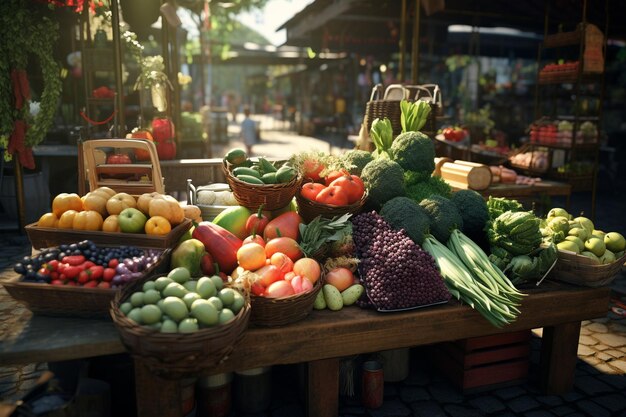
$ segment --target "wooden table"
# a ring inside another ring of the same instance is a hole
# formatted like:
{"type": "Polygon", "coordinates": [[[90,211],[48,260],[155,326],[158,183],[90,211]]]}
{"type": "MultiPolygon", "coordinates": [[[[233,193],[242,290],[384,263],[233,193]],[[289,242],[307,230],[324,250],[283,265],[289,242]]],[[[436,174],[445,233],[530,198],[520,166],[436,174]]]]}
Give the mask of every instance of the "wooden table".
{"type": "MultiPolygon", "coordinates": [[[[212,370],[211,374],[282,364],[308,363],[308,415],[314,417],[338,416],[339,368],[341,358],[350,355],[435,343],[543,327],[543,336],[541,352],[541,389],[547,393],[564,393],[572,389],[581,321],[606,316],[610,291],[608,287],[598,288],[578,287],[549,281],[543,283],[541,288],[529,290],[521,308],[522,313],[516,322],[501,329],[493,327],[475,311],[454,301],[447,304],[400,313],[379,313],[354,307],[345,308],[339,312],[313,311],[307,319],[290,325],[277,328],[249,328],[229,359],[218,367],[212,370]]],[[[33,316],[28,312],[9,322],[8,331],[0,336],[0,364],[19,364],[67,360],[120,353],[125,351],[113,324],[108,321],[33,316]]],[[[155,416],[180,417],[180,384],[176,381],[166,381],[151,375],[141,362],[136,362],[136,387],[138,415],[142,417],[155,416]]]]}

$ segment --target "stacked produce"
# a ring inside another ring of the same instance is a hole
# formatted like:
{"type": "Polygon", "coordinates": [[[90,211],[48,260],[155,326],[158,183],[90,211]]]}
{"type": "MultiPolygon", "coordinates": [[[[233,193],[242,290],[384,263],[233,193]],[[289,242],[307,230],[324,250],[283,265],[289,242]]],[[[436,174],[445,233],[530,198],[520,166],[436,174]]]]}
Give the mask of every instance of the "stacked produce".
{"type": "Polygon", "coordinates": [[[555,243],[559,250],[572,252],[588,258],[597,264],[611,264],[622,257],[626,248],[626,240],[623,235],[617,232],[605,232],[597,229],[591,220],[583,216],[574,217],[562,208],[554,208],[548,212],[546,219],[542,221],[541,232],[545,240],[555,243]]]}
{"type": "Polygon", "coordinates": [[[297,174],[295,169],[288,162],[277,168],[273,163],[262,157],[259,157],[254,161],[248,157],[246,153],[241,149],[231,149],[224,158],[233,166],[232,175],[239,180],[252,184],[258,185],[287,183],[294,179],[297,174]]]}
{"type": "Polygon", "coordinates": [[[134,292],[120,304],[119,309],[127,317],[139,325],[148,326],[162,333],[193,333],[201,329],[227,324],[241,311],[245,304],[245,297],[236,289],[225,287],[222,278],[216,275],[209,277],[204,276],[197,279],[192,279],[189,271],[182,267],[178,267],[171,270],[167,275],[146,281],[143,285],[141,290],[134,292]]]}
{"type": "Polygon", "coordinates": [[[24,257],[21,262],[14,265],[14,271],[21,275],[22,282],[35,282],[44,284],[108,288],[117,288],[143,276],[144,272],[157,263],[162,252],[154,249],[143,249],[128,246],[112,247],[100,247],[87,239],[77,243],[63,244],[56,248],[48,248],[31,257],[24,257]]]}
{"type": "Polygon", "coordinates": [[[108,187],[100,187],[81,197],[74,193],[61,193],[53,199],[51,212],[42,214],[36,226],[63,229],[132,233],[145,233],[151,235],[166,235],[176,226],[188,218],[194,221],[202,221],[200,209],[192,205],[182,205],[173,197],[155,192],[143,194],[136,198],[128,193],[119,193],[108,187]]]}

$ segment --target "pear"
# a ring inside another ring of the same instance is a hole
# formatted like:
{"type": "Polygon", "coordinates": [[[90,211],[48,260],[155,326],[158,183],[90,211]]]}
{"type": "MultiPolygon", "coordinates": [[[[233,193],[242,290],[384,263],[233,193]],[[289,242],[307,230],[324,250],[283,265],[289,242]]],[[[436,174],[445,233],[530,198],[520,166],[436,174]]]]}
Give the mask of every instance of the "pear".
{"type": "Polygon", "coordinates": [[[585,249],[593,253],[598,257],[602,257],[606,250],[606,246],[603,240],[595,237],[592,237],[585,241],[585,249]]]}
{"type": "Polygon", "coordinates": [[[615,256],[613,252],[607,249],[604,253],[600,258],[600,262],[603,264],[609,264],[615,262],[616,259],[615,256]]]}
{"type": "Polygon", "coordinates": [[[618,252],[622,251],[626,249],[626,240],[622,234],[615,232],[610,232],[605,235],[603,240],[606,245],[607,249],[611,250],[613,252],[618,252]]]}
{"type": "Polygon", "coordinates": [[[561,208],[554,208],[549,211],[547,215],[547,219],[560,216],[564,217],[568,219],[571,217],[568,212],[565,209],[561,208]]]}
{"type": "Polygon", "coordinates": [[[593,230],[590,235],[603,239],[603,241],[606,234],[606,233],[601,230],[593,230]]]}
{"type": "Polygon", "coordinates": [[[580,253],[580,255],[585,256],[591,259],[597,263],[600,264],[600,259],[593,253],[589,251],[584,251],[580,253]]]}
{"type": "Polygon", "coordinates": [[[567,241],[570,241],[576,243],[579,248],[579,252],[583,251],[585,249],[585,245],[583,240],[576,236],[571,236],[569,235],[565,237],[566,242],[567,241]]]}
{"type": "Polygon", "coordinates": [[[557,217],[552,217],[548,222],[548,227],[555,232],[557,232],[561,231],[565,234],[567,234],[570,228],[569,223],[567,218],[562,216],[555,216],[557,217]]]}
{"type": "Polygon", "coordinates": [[[576,236],[582,240],[585,241],[589,239],[590,235],[591,234],[587,232],[587,230],[581,227],[575,227],[569,229],[568,234],[570,236],[576,236]]]}
{"type": "Polygon", "coordinates": [[[573,219],[573,221],[580,223],[581,226],[588,231],[590,235],[594,229],[594,225],[592,221],[589,219],[585,217],[580,216],[573,219]]]}
{"type": "Polygon", "coordinates": [[[581,250],[576,242],[574,242],[569,240],[565,240],[561,242],[556,245],[559,250],[563,250],[573,252],[578,254],[581,250]]]}

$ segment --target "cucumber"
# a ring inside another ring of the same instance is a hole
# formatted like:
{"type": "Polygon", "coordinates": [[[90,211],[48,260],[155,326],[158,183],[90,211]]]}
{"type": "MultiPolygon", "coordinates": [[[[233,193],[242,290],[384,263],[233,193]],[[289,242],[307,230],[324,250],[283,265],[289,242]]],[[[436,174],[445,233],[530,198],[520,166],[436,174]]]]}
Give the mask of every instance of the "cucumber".
{"type": "Polygon", "coordinates": [[[277,182],[276,177],[276,172],[270,172],[261,176],[261,180],[266,184],[274,184],[277,182]]]}
{"type": "Polygon", "coordinates": [[[230,163],[237,166],[242,164],[243,163],[247,160],[247,155],[245,151],[243,149],[239,148],[234,148],[230,150],[229,150],[225,156],[225,159],[230,163]]]}
{"type": "Polygon", "coordinates": [[[239,175],[248,175],[253,176],[260,179],[261,177],[260,173],[256,170],[252,168],[244,167],[237,167],[233,169],[232,173],[237,177],[239,177],[239,175]]]}
{"type": "Polygon", "coordinates": [[[237,176],[236,177],[236,178],[242,181],[252,184],[260,185],[264,185],[265,184],[261,179],[254,176],[242,174],[237,176]]]}
{"type": "Polygon", "coordinates": [[[294,168],[287,166],[282,166],[276,173],[276,179],[278,183],[286,183],[290,181],[296,176],[296,172],[294,168]]]}
{"type": "Polygon", "coordinates": [[[341,310],[343,307],[343,299],[339,290],[335,287],[329,284],[325,284],[322,288],[323,295],[327,306],[330,310],[335,311],[341,310]]]}
{"type": "Polygon", "coordinates": [[[364,287],[359,284],[355,284],[344,290],[341,294],[344,306],[349,306],[353,304],[360,298],[364,291],[364,287]]]}
{"type": "Polygon", "coordinates": [[[258,159],[260,168],[262,172],[267,173],[276,172],[277,168],[270,162],[264,158],[260,157],[258,159]]]}

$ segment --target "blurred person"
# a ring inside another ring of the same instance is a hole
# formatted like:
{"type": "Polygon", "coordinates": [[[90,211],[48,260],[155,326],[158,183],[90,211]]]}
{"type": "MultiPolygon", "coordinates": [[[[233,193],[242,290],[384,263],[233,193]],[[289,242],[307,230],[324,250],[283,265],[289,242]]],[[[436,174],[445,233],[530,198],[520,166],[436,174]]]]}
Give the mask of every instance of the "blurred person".
{"type": "Polygon", "coordinates": [[[255,122],[250,118],[250,108],[246,106],[243,110],[244,114],[244,119],[241,124],[241,128],[240,137],[243,140],[248,156],[252,156],[252,147],[256,142],[256,137],[257,135],[255,122]]]}

